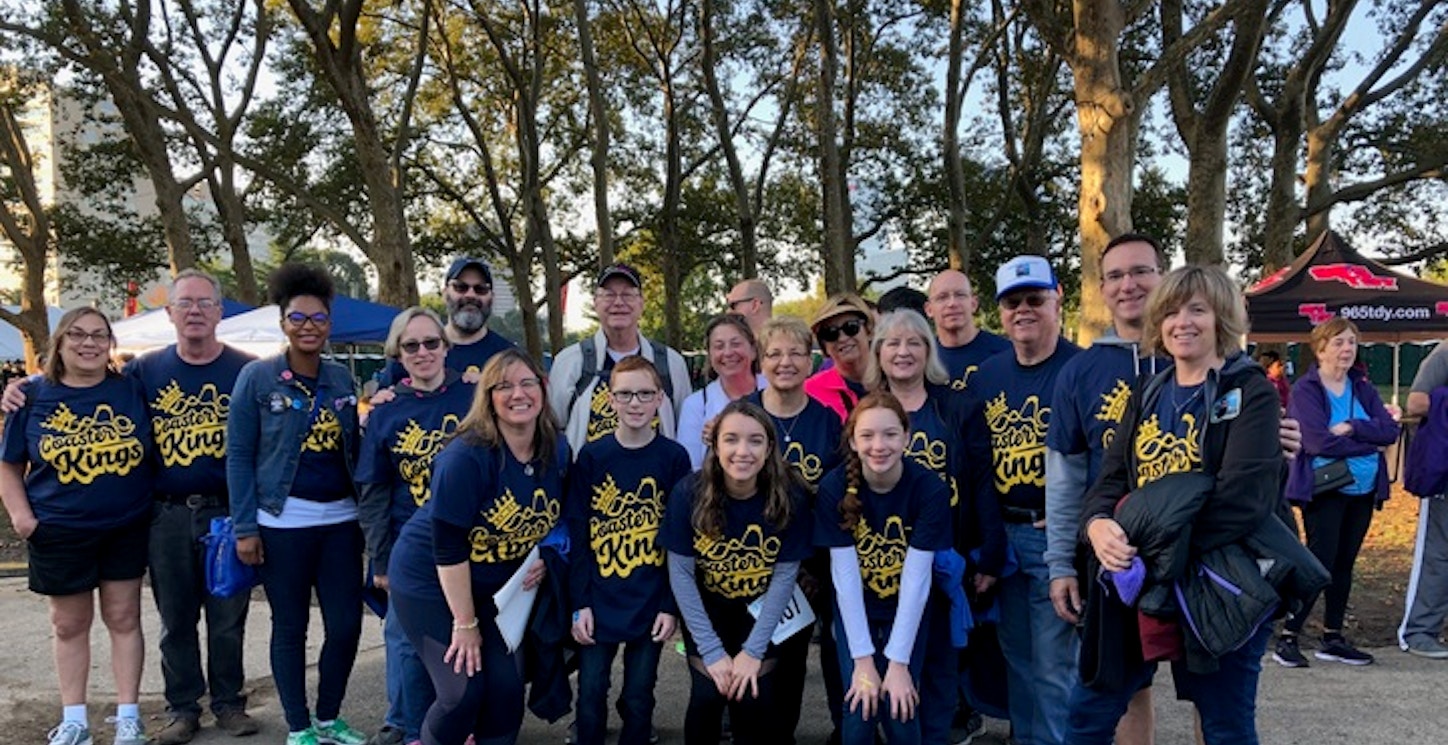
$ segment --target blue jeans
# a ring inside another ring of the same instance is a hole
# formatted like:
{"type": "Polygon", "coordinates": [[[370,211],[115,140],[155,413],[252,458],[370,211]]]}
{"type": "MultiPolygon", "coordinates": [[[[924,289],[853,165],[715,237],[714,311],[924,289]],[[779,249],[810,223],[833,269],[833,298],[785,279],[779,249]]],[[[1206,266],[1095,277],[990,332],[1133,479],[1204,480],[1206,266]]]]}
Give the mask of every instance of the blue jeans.
{"type": "Polygon", "coordinates": [[[1250,640],[1238,649],[1218,658],[1219,670],[1213,674],[1192,674],[1182,662],[1173,662],[1173,675],[1179,697],[1194,702],[1200,715],[1206,745],[1256,745],[1259,741],[1256,728],[1255,709],[1262,658],[1271,634],[1271,625],[1265,622],[1250,640]]]}
{"type": "Polygon", "coordinates": [[[1070,696],[1068,729],[1064,742],[1068,745],[1110,745],[1114,740],[1117,727],[1121,719],[1125,714],[1131,701],[1141,689],[1151,683],[1157,667],[1156,663],[1143,663],[1136,669],[1129,672],[1126,677],[1126,682],[1119,690],[1099,690],[1085,686],[1078,676],[1070,696]]]}
{"type": "Polygon", "coordinates": [[[205,551],[201,540],[209,531],[211,518],[228,514],[223,505],[193,509],[185,505],[158,502],[154,507],[149,542],[149,569],[153,593],[161,623],[160,648],[168,712],[173,716],[196,720],[201,715],[200,698],[209,691],[211,711],[244,710],[243,638],[250,602],[250,592],[227,598],[212,597],[205,588],[205,551]],[[206,619],[206,673],[203,673],[198,623],[204,608],[206,619]]]}
{"type": "Polygon", "coordinates": [[[618,742],[622,745],[645,745],[650,739],[652,716],[655,705],[654,691],[662,645],[652,640],[646,631],[641,637],[624,643],[599,643],[580,647],[578,653],[578,671],[577,744],[582,745],[601,745],[605,740],[608,719],[607,704],[613,661],[620,646],[624,648],[622,690],[619,702],[622,718],[622,726],[618,742]]]}
{"type": "Polygon", "coordinates": [[[362,624],[362,535],[356,521],[333,525],[290,529],[259,527],[265,559],[260,572],[272,614],[270,661],[277,692],[290,731],[302,731],[311,726],[305,681],[305,656],[312,595],[314,589],[323,620],[324,638],[318,665],[319,679],[315,718],[326,721],[337,718],[356,656],[362,624]]]}
{"type": "Polygon", "coordinates": [[[385,646],[385,684],[389,702],[389,708],[384,720],[385,724],[403,731],[405,744],[420,740],[422,723],[435,697],[431,680],[415,649],[404,631],[396,613],[389,612],[384,620],[383,635],[385,646]]]}
{"type": "MultiPolygon", "coordinates": [[[[842,703],[840,732],[842,745],[875,745],[877,728],[882,730],[889,745],[920,745],[923,741],[921,733],[922,724],[918,707],[916,717],[905,723],[890,717],[889,702],[882,698],[877,704],[874,718],[865,719],[861,709],[850,712],[848,703],[842,703]]],[[[872,644],[875,648],[874,663],[882,678],[888,663],[884,653],[892,627],[892,623],[871,621],[868,623],[872,644]]],[[[928,633],[928,617],[922,619],[908,667],[916,687],[920,691],[928,633]]],[[[854,665],[842,622],[837,611],[834,629],[842,680],[848,682],[853,680],[854,665]]]]}
{"type": "Polygon", "coordinates": [[[1008,540],[1019,561],[1020,571],[1001,580],[999,596],[1001,619],[998,629],[1000,645],[1006,661],[1010,716],[1014,741],[1020,745],[1060,745],[1064,739],[1068,714],[1068,703],[1074,682],[1078,679],[1078,638],[1073,627],[1057,616],[1049,598],[1049,573],[1043,557],[1046,545],[1045,531],[1026,523],[1007,523],[1005,527],[1008,540]]]}

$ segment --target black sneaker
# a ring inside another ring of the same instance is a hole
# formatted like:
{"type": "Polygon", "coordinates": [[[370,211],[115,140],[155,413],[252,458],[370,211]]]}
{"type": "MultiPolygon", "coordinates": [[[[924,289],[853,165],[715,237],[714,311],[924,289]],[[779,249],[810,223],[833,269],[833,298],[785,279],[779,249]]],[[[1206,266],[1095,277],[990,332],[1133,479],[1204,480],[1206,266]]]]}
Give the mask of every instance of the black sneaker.
{"type": "Polygon", "coordinates": [[[1334,661],[1356,666],[1368,665],[1374,663],[1374,658],[1371,654],[1358,650],[1346,641],[1343,637],[1336,636],[1324,638],[1320,647],[1313,656],[1321,660],[1334,661]]]}
{"type": "Polygon", "coordinates": [[[1281,666],[1291,668],[1305,668],[1310,666],[1308,660],[1302,653],[1299,646],[1297,635],[1281,635],[1277,641],[1273,655],[1273,659],[1281,666]]]}

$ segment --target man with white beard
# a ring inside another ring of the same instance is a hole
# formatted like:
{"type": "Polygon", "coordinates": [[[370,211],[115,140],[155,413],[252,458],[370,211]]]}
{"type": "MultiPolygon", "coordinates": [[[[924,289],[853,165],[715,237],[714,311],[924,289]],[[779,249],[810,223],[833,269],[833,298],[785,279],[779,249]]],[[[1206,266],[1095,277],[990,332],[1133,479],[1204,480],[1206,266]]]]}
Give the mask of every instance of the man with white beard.
{"type": "MultiPolygon", "coordinates": [[[[446,273],[443,294],[447,311],[447,321],[444,331],[450,344],[445,365],[463,375],[464,382],[475,383],[479,373],[488,360],[496,353],[515,346],[513,342],[490,330],[488,324],[494,300],[492,275],[486,263],[479,258],[464,257],[454,260],[446,273]]],[[[406,375],[400,362],[394,359],[390,361],[379,381],[381,386],[390,386],[406,375]]]]}

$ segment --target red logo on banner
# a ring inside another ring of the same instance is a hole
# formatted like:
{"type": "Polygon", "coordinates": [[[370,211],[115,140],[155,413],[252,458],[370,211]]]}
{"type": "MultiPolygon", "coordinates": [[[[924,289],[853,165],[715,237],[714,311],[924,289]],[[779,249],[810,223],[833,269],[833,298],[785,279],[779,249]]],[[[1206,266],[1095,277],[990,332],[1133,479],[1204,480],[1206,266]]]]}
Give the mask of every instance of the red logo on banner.
{"type": "Polygon", "coordinates": [[[1435,305],[1435,312],[1437,315],[1448,316],[1448,301],[1438,301],[1435,305]]]}
{"type": "Polygon", "coordinates": [[[1354,264],[1331,264],[1309,267],[1309,274],[1317,281],[1339,281],[1355,289],[1376,289],[1397,291],[1397,277],[1375,275],[1365,266],[1354,264]]]}
{"type": "Polygon", "coordinates": [[[1298,315],[1307,317],[1312,325],[1318,325],[1334,317],[1335,313],[1328,310],[1326,304],[1322,303],[1303,303],[1298,306],[1298,315]]]}

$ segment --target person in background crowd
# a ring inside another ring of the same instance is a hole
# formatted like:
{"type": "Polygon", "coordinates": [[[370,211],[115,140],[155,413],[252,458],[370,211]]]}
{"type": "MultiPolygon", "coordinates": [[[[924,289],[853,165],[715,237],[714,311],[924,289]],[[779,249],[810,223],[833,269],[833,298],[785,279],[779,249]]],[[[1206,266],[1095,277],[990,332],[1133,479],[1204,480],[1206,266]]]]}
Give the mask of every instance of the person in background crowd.
{"type": "Polygon", "coordinates": [[[716,423],[703,469],[679,482],[671,493],[660,538],[668,554],[670,584],[683,621],[686,652],[692,683],[684,730],[687,745],[713,745],[719,742],[721,713],[728,705],[734,740],[765,745],[789,741],[793,734],[776,727],[777,693],[773,673],[780,633],[788,633],[780,621],[794,594],[799,563],[810,553],[810,525],[802,481],[778,453],[774,427],[768,415],[753,404],[738,400],[727,405],[716,423]]]}
{"type": "MultiPolygon", "coordinates": [[[[1441,495],[1421,497],[1413,563],[1405,599],[1403,619],[1397,631],[1398,645],[1407,653],[1429,659],[1448,660],[1448,649],[1439,640],[1448,612],[1448,504],[1441,495]]],[[[1431,396],[1434,390],[1448,384],[1448,344],[1440,342],[1422,362],[1412,383],[1406,404],[1406,414],[1411,417],[1424,417],[1430,414],[1431,396]]],[[[1448,453],[1440,453],[1438,457],[1448,457],[1448,453]]]]}
{"type": "Polygon", "coordinates": [[[1279,353],[1267,349],[1260,354],[1258,360],[1260,365],[1265,369],[1268,379],[1273,385],[1278,395],[1283,409],[1287,409],[1290,401],[1291,385],[1287,379],[1285,363],[1279,353]]]}
{"type": "MultiPolygon", "coordinates": [[[[550,413],[540,366],[520,350],[507,350],[494,356],[482,371],[471,408],[450,441],[432,460],[432,496],[403,528],[394,544],[388,572],[392,607],[427,670],[437,695],[422,726],[422,745],[460,745],[471,735],[478,745],[498,745],[516,741],[524,713],[524,688],[519,657],[509,650],[497,625],[493,596],[521,568],[526,557],[561,523],[566,473],[571,454],[550,413]]],[[[541,558],[525,569],[524,588],[538,587],[547,571],[541,558]]]]}
{"type": "MultiPolygon", "coordinates": [[[[798,318],[786,316],[771,319],[760,331],[761,367],[768,385],[745,399],[761,407],[774,423],[777,444],[784,458],[812,488],[839,463],[842,425],[836,414],[805,394],[802,385],[810,371],[812,338],[809,328],[798,318]]],[[[835,652],[835,639],[830,632],[834,601],[827,552],[816,551],[800,565],[799,580],[821,629],[819,650],[822,674],[834,729],[830,742],[838,742],[843,687],[835,652]]],[[[799,633],[781,645],[779,665],[776,671],[780,705],[779,718],[782,729],[792,732],[797,727],[806,679],[810,634],[799,633]]]]}
{"type": "Polygon", "coordinates": [[[705,455],[705,434],[710,424],[729,402],[755,393],[761,386],[757,342],[745,318],[734,314],[725,314],[712,318],[705,327],[705,340],[709,369],[713,378],[704,388],[689,395],[680,408],[676,440],[685,447],[694,470],[701,468],[705,455]]]}
{"type": "Polygon", "coordinates": [[[763,326],[773,315],[773,295],[768,285],[760,279],[752,278],[741,281],[732,287],[726,297],[726,312],[741,315],[746,319],[753,333],[758,335],[763,326]]]}
{"type": "MultiPolygon", "coordinates": [[[[1046,490],[1047,547],[1044,555],[1050,582],[1050,598],[1057,616],[1072,627],[1080,622],[1083,605],[1082,587],[1077,577],[1079,519],[1086,494],[1100,472],[1102,460],[1116,433],[1131,391],[1141,374],[1153,374],[1167,362],[1144,352],[1141,346],[1148,295],[1162,280],[1162,252],[1156,240],[1146,235],[1127,233],[1112,239],[1100,258],[1101,291],[1113,323],[1094,344],[1065,363],[1056,380],[1047,435],[1046,490]]],[[[1149,745],[1153,742],[1154,718],[1150,685],[1137,691],[1109,692],[1085,686],[1077,674],[1072,695],[1088,707],[1094,697],[1128,695],[1131,702],[1115,734],[1119,745],[1149,745]]]]}
{"type": "Polygon", "coordinates": [[[890,289],[881,295],[876,306],[877,315],[881,315],[897,310],[904,309],[913,311],[923,316],[928,299],[925,293],[910,287],[902,286],[890,289]]]}
{"type": "MultiPolygon", "coordinates": [[[[966,390],[970,409],[965,437],[971,498],[997,504],[1006,539],[1014,551],[1020,570],[1001,581],[999,639],[1007,666],[1010,718],[1014,740],[1021,745],[1059,745],[1064,737],[1067,698],[1076,675],[1077,641],[1073,627],[1056,616],[1049,594],[1049,572],[1044,557],[1046,547],[1045,470],[1047,426],[1051,419],[1050,403],[1060,369],[1081,350],[1060,336],[1060,291],[1050,264],[1041,256],[1025,255],[1008,260],[996,272],[997,298],[1005,330],[1014,351],[987,358],[972,376],[966,390]]],[[[989,590],[1005,559],[993,526],[983,520],[977,540],[984,547],[975,588],[978,594],[989,590]]]]}
{"type": "MultiPolygon", "coordinates": [[[[447,321],[444,331],[448,345],[445,366],[461,374],[469,384],[475,383],[480,370],[493,355],[516,345],[488,327],[494,303],[494,279],[485,261],[471,257],[461,257],[453,261],[446,272],[442,292],[447,312],[447,321]]],[[[383,390],[405,377],[405,367],[399,359],[391,358],[378,381],[383,390]]],[[[391,398],[372,402],[379,405],[391,398]]]]}
{"type": "Polygon", "coordinates": [[[692,391],[687,365],[679,353],[658,342],[644,338],[639,329],[639,319],[643,311],[642,280],[637,270],[627,264],[613,264],[603,270],[596,281],[593,302],[601,327],[594,335],[564,349],[555,358],[548,380],[548,396],[555,417],[564,424],[569,441],[581,447],[610,433],[617,425],[617,416],[610,404],[608,380],[613,365],[625,357],[638,354],[654,363],[664,381],[666,394],[658,416],[659,432],[667,437],[675,437],[678,409],[692,391]]]}
{"type": "Polygon", "coordinates": [[[810,396],[835,412],[842,422],[858,400],[866,391],[863,381],[868,361],[873,326],[874,312],[860,297],[852,293],[832,295],[811,322],[811,328],[819,342],[821,350],[834,364],[810,377],[804,382],[804,390],[810,396]]]}
{"type": "MultiPolygon", "coordinates": [[[[1313,327],[1310,338],[1317,365],[1297,380],[1287,412],[1302,423],[1304,456],[1293,460],[1284,497],[1300,506],[1309,548],[1333,576],[1325,594],[1322,641],[1315,657],[1359,666],[1373,663],[1373,656],[1352,646],[1342,634],[1355,562],[1374,513],[1389,496],[1388,474],[1383,449],[1397,441],[1399,429],[1370,380],[1352,367],[1358,353],[1356,325],[1340,316],[1313,327]],[[1314,470],[1337,460],[1345,460],[1352,479],[1350,483],[1323,493],[1314,493],[1314,470]]],[[[1273,657],[1285,667],[1306,667],[1308,663],[1297,642],[1315,599],[1285,621],[1273,657]]]]}
{"type": "Polygon", "coordinates": [[[191,268],[178,273],[171,285],[167,313],[177,332],[177,343],[133,360],[124,371],[141,382],[149,406],[159,466],[149,549],[150,584],[161,620],[160,647],[169,721],[154,738],[158,745],[181,745],[191,740],[200,727],[200,697],[209,693],[209,705],[219,727],[232,736],[255,734],[259,725],[245,713],[243,640],[250,600],[247,592],[228,598],[211,597],[205,590],[205,553],[202,542],[212,519],[230,514],[225,465],[227,425],[233,389],[241,369],[255,358],[221,343],[214,332],[222,316],[222,293],[217,279],[191,268]],[[207,673],[203,674],[201,648],[197,625],[205,609],[207,673]]]}
{"type": "MultiPolygon", "coordinates": [[[[1275,393],[1259,367],[1242,353],[1239,342],[1247,327],[1245,304],[1237,284],[1219,267],[1186,266],[1169,272],[1148,298],[1143,346],[1149,352],[1170,354],[1173,364],[1129,397],[1125,415],[1082,509],[1082,532],[1098,564],[1090,570],[1125,573],[1133,563],[1155,558],[1141,555],[1114,515],[1124,496],[1164,476],[1193,471],[1214,475],[1214,484],[1191,520],[1190,541],[1194,558],[1239,543],[1275,514],[1283,458],[1278,440],[1280,410],[1275,393]]],[[[1195,703],[1206,745],[1254,745],[1258,742],[1255,720],[1257,687],[1263,653],[1272,630],[1263,620],[1239,647],[1215,657],[1186,637],[1193,633],[1179,615],[1176,620],[1157,620],[1177,643],[1170,655],[1178,697],[1195,703]]],[[[1138,622],[1139,612],[1122,604],[1119,595],[1102,595],[1100,602],[1116,606],[1101,615],[1087,646],[1126,650],[1103,663],[1122,667],[1123,692],[1137,691],[1154,675],[1155,663],[1142,661],[1146,627],[1138,622]]],[[[1129,696],[1078,698],[1079,686],[1070,701],[1068,743],[1111,744],[1129,696]]]]}
{"type": "Polygon", "coordinates": [[[903,407],[889,392],[879,391],[863,397],[844,425],[848,452],[844,466],[826,475],[814,515],[815,543],[829,549],[831,572],[837,591],[838,616],[834,627],[842,676],[849,680],[842,740],[845,745],[874,745],[879,728],[892,745],[941,741],[924,739],[918,711],[923,669],[928,648],[923,620],[931,588],[934,553],[952,548],[949,491],[936,474],[905,457],[910,421],[903,407]]]}
{"type": "Polygon", "coordinates": [[[573,615],[572,636],[579,645],[577,732],[572,742],[582,745],[602,745],[607,730],[607,701],[613,660],[621,646],[624,653],[623,685],[619,702],[623,723],[619,738],[620,745],[644,745],[657,739],[652,732],[654,692],[662,644],[674,634],[677,614],[664,565],[664,551],[658,541],[668,495],[676,483],[692,471],[687,454],[678,443],[657,435],[651,425],[663,398],[662,382],[653,364],[636,355],[620,361],[613,369],[609,387],[620,425],[611,435],[584,446],[569,474],[569,495],[565,510],[573,545],[569,584],[573,615]]]}
{"type": "Polygon", "coordinates": [[[924,314],[934,322],[940,358],[955,390],[965,390],[970,376],[986,358],[1011,348],[1010,341],[977,327],[974,316],[978,309],[978,300],[967,276],[958,270],[948,269],[934,276],[928,288],[924,314]]]}
{"type": "Polygon", "coordinates": [[[289,341],[285,352],[247,364],[236,381],[227,431],[227,480],[240,560],[259,567],[272,617],[270,652],[271,668],[288,727],[287,745],[362,745],[367,738],[339,716],[358,646],[362,617],[362,542],[353,478],[359,443],[357,398],[352,377],[344,365],[321,359],[332,324],[333,281],[321,267],[284,263],[268,279],[270,299],[280,308],[280,323],[289,341]],[[308,709],[305,676],[306,639],[314,590],[322,614],[324,630],[315,716],[308,709]]]}
{"type": "Polygon", "coordinates": [[[6,418],[0,450],[0,495],[16,534],[26,541],[30,591],[47,597],[53,637],[53,655],[63,705],[62,720],[48,735],[49,745],[89,745],[91,741],[87,706],[91,629],[97,602],[110,639],[112,667],[118,702],[114,745],[143,745],[146,741],[138,704],[144,653],[140,605],[141,579],[145,572],[152,500],[151,433],[143,389],[137,381],[121,377],[110,362],[114,339],[108,319],[96,309],[82,307],[64,313],[53,332],[42,379],[32,385],[27,404],[6,418]]]}
{"type": "MultiPolygon", "coordinates": [[[[451,347],[443,323],[432,311],[414,306],[401,312],[391,323],[383,354],[401,363],[405,373],[393,387],[395,396],[387,405],[376,408],[369,418],[356,471],[359,494],[359,517],[367,546],[368,570],[374,586],[385,591],[389,587],[388,570],[392,549],[403,526],[431,496],[432,461],[452,437],[471,405],[476,387],[464,381],[459,372],[444,365],[451,347]]],[[[385,681],[389,705],[380,730],[369,741],[368,745],[399,745],[420,740],[422,721],[434,698],[431,682],[416,650],[408,639],[395,612],[384,617],[385,681]]]]}

